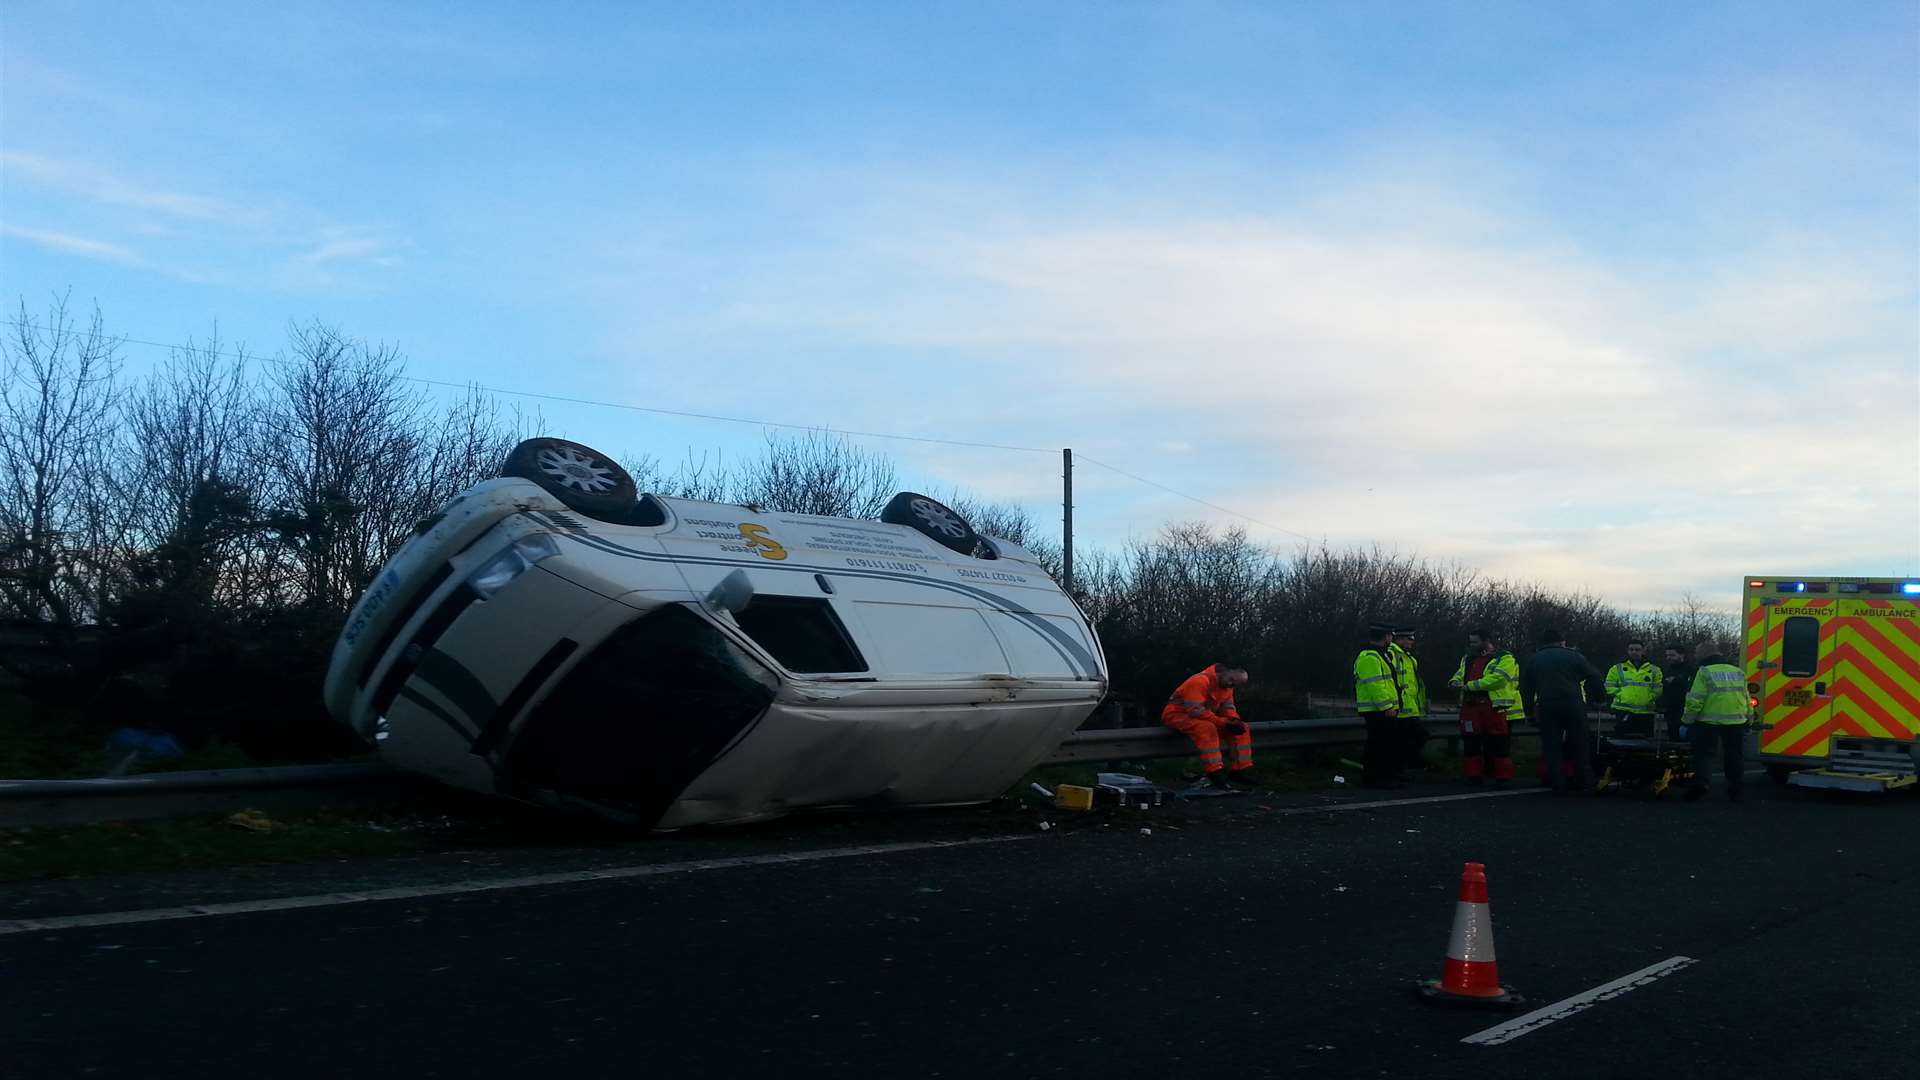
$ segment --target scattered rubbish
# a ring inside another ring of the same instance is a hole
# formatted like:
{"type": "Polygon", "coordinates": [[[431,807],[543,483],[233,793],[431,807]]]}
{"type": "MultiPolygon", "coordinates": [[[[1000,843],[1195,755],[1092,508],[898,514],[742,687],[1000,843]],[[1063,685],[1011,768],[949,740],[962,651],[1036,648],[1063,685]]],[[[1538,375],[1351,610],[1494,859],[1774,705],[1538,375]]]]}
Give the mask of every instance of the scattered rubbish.
{"type": "Polygon", "coordinates": [[[1332,890],[1338,893],[1343,893],[1349,891],[1349,887],[1342,885],[1338,885],[1332,890]]]}
{"type": "Polygon", "coordinates": [[[1030,790],[1047,799],[1053,799],[1055,795],[1053,791],[1036,782],[1030,784],[1030,790]]]}
{"type": "Polygon", "coordinates": [[[1102,772],[1096,774],[1096,794],[1102,801],[1109,800],[1119,805],[1126,805],[1137,801],[1141,810],[1160,805],[1167,799],[1175,797],[1175,792],[1140,775],[1114,772],[1102,772]]]}
{"type": "Polygon", "coordinates": [[[1359,762],[1344,758],[1339,758],[1338,761],[1342,765],[1359,770],[1365,767],[1359,762]]]}
{"type": "Polygon", "coordinates": [[[1050,831],[1053,827],[1052,823],[1047,821],[1043,821],[1039,823],[1039,829],[1042,831],[1050,831]]]}
{"type": "Polygon", "coordinates": [[[183,757],[185,753],[171,735],[130,727],[120,727],[111,733],[106,748],[108,753],[114,756],[114,763],[106,770],[106,775],[116,777],[125,775],[141,757],[168,759],[183,757]]]}
{"type": "Polygon", "coordinates": [[[1334,782],[1340,784],[1344,784],[1347,782],[1345,776],[1336,774],[1333,778],[1334,782]]]}
{"type": "Polygon", "coordinates": [[[1153,829],[1144,827],[1139,830],[1139,835],[1151,837],[1153,829]]]}
{"type": "Polygon", "coordinates": [[[1412,834],[1419,834],[1421,830],[1408,828],[1408,829],[1403,830],[1407,833],[1412,834]]]}
{"type": "Polygon", "coordinates": [[[246,809],[230,815],[225,819],[228,824],[258,832],[269,832],[276,828],[276,823],[256,809],[246,809]]]}

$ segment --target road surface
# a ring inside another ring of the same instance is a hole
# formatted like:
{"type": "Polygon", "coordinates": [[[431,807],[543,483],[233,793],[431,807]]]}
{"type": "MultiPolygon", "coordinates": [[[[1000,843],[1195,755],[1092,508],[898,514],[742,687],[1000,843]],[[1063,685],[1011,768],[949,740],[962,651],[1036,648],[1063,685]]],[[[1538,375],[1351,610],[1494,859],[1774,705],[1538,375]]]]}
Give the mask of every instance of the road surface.
{"type": "Polygon", "coordinates": [[[1071,818],[1040,810],[782,826],[577,852],[534,851],[13,887],[0,927],[1,1039],[6,1077],[664,1077],[1509,1076],[1548,1067],[1560,1076],[1899,1076],[1920,1070],[1920,799],[1834,800],[1757,781],[1744,804],[1519,795],[1334,810],[1315,797],[1220,799],[1198,810],[1071,818]],[[1463,861],[1487,864],[1502,979],[1542,1006],[1667,962],[1660,978],[1492,1046],[1461,1041],[1518,1015],[1432,1009],[1413,1000],[1411,981],[1439,975],[1463,861]],[[102,926],[73,926],[71,916],[199,906],[102,926]],[[415,889],[408,898],[337,902],[340,890],[415,889]],[[508,889],[476,886],[534,874],[563,876],[508,889]],[[313,907],[273,908],[287,896],[316,896],[313,907]]]}

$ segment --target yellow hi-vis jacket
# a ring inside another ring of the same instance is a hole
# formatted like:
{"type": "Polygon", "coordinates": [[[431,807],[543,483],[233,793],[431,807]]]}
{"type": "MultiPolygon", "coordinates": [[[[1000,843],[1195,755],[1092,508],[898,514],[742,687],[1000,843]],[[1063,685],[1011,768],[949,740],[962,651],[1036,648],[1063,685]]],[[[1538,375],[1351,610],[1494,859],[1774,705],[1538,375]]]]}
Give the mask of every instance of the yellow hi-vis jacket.
{"type": "Polygon", "coordinates": [[[1395,668],[1396,681],[1400,687],[1399,717],[1417,719],[1424,717],[1428,703],[1426,689],[1419,679],[1417,659],[1397,644],[1390,644],[1389,649],[1395,668]]]}
{"type": "Polygon", "coordinates": [[[1605,679],[1605,689],[1611,699],[1613,708],[1622,712],[1640,715],[1652,715],[1655,711],[1661,685],[1661,670],[1649,660],[1637,666],[1623,660],[1610,668],[1605,679]]]}
{"type": "Polygon", "coordinates": [[[1493,708],[1505,712],[1509,723],[1525,718],[1519,692],[1519,665],[1511,653],[1503,651],[1490,658],[1480,678],[1472,680],[1465,679],[1468,658],[1463,656],[1449,683],[1453,687],[1486,693],[1493,708]]]}
{"type": "Polygon", "coordinates": [[[1382,713],[1399,708],[1401,692],[1395,676],[1395,666],[1385,647],[1368,646],[1359,653],[1354,664],[1355,693],[1357,709],[1362,714],[1382,713]]]}
{"type": "Polygon", "coordinates": [[[1733,725],[1749,723],[1750,701],[1743,672],[1733,664],[1724,662],[1704,664],[1697,672],[1687,698],[1682,720],[1683,725],[1697,724],[1733,725]]]}

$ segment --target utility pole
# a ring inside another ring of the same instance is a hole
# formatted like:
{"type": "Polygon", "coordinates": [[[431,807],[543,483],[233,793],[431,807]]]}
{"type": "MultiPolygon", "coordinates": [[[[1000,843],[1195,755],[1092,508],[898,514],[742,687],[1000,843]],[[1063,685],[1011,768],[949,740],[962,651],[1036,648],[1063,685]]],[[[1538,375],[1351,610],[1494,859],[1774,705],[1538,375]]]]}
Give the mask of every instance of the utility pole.
{"type": "Polygon", "coordinates": [[[1070,596],[1073,590],[1073,468],[1072,449],[1066,448],[1062,450],[1063,460],[1063,587],[1070,596]]]}

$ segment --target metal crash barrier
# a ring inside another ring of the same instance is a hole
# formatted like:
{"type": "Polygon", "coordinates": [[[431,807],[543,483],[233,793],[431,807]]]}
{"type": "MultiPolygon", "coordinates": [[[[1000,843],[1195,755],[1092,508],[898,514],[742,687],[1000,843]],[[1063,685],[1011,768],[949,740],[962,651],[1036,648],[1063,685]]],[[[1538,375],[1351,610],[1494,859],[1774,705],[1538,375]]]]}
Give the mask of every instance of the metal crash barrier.
{"type": "MultiPolygon", "coordinates": [[[[0,829],[205,815],[249,808],[280,811],[390,801],[415,793],[432,782],[381,762],[197,771],[77,780],[0,780],[0,829]]],[[[1195,753],[1192,743],[1178,732],[1156,724],[1150,727],[1082,730],[1069,736],[1039,765],[1063,765],[1185,757],[1195,753]]],[[[1352,714],[1249,723],[1256,751],[1305,750],[1354,745],[1364,740],[1364,720],[1352,714]]],[[[1458,742],[1448,714],[1427,718],[1437,741],[1458,742]]]]}

